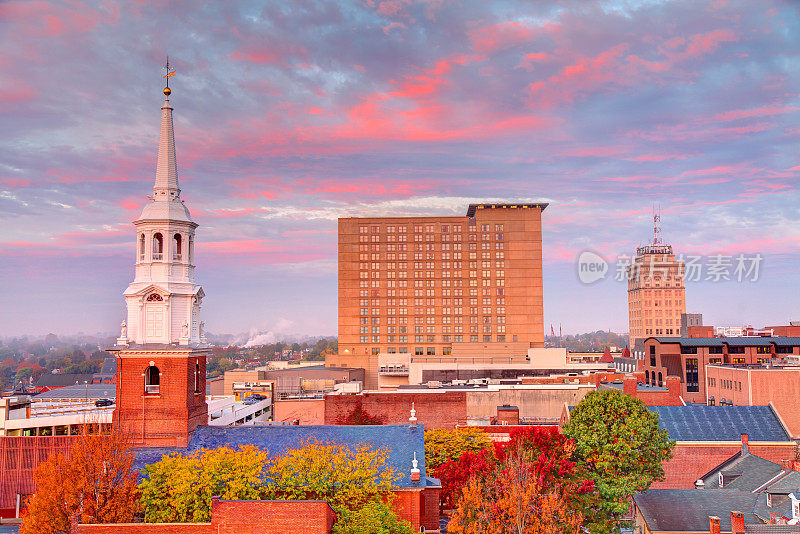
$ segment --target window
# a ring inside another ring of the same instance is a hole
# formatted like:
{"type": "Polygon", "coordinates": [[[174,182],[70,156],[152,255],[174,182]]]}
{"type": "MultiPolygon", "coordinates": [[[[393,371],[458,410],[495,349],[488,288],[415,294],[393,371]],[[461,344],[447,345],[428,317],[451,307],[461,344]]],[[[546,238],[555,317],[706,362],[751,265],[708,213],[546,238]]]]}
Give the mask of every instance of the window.
{"type": "Polygon", "coordinates": [[[699,392],[698,373],[698,358],[687,358],[685,371],[686,379],[686,392],[699,392]]]}
{"type": "Polygon", "coordinates": [[[659,387],[663,387],[663,379],[662,374],[660,371],[658,374],[658,385],[659,387]]]}
{"type": "Polygon", "coordinates": [[[160,261],[163,257],[163,238],[161,233],[154,233],[153,238],[152,259],[155,261],[160,261]]]}
{"type": "Polygon", "coordinates": [[[150,366],[146,368],[145,373],[145,394],[158,394],[160,385],[160,373],[158,368],[151,362],[150,366]]]}
{"type": "Polygon", "coordinates": [[[200,368],[199,361],[195,361],[194,383],[194,391],[196,394],[200,392],[200,368]]]}
{"type": "Polygon", "coordinates": [[[423,354],[423,348],[421,347],[415,347],[414,350],[414,354],[417,356],[422,356],[423,354]]]}
{"type": "Polygon", "coordinates": [[[139,240],[139,257],[140,261],[144,261],[145,257],[145,235],[141,233],[139,240]]]}
{"type": "Polygon", "coordinates": [[[181,261],[182,257],[182,236],[176,232],[173,237],[173,261],[181,261]]]}
{"type": "Polygon", "coordinates": [[[430,356],[434,356],[435,354],[435,347],[427,347],[426,352],[427,355],[430,356]]]}

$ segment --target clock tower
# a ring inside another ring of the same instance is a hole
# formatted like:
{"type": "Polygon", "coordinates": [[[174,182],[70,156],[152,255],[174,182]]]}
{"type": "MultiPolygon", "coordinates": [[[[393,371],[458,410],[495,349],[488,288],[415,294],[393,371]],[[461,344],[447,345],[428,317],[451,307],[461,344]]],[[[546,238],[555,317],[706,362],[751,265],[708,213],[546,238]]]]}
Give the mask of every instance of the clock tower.
{"type": "MultiPolygon", "coordinates": [[[[186,446],[195,427],[207,423],[207,409],[205,397],[205,376],[206,356],[211,350],[205,343],[203,324],[199,318],[204,291],[194,278],[194,239],[197,226],[180,197],[175,149],[172,112],[169,98],[171,91],[168,85],[164,90],[165,99],[161,111],[161,126],[154,189],[141,214],[133,223],[136,229],[135,277],[123,294],[127,307],[127,317],[121,326],[121,333],[116,345],[109,350],[117,355],[117,404],[114,415],[115,426],[130,434],[134,443],[139,446],[186,446]]],[[[167,62],[167,77],[172,75],[167,62]]]]}

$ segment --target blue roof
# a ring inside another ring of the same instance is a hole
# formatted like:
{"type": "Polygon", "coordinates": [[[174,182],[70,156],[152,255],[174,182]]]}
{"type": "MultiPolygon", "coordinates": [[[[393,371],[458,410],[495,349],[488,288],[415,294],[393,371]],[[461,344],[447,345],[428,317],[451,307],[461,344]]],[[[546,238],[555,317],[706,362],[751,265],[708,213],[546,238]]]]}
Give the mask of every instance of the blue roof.
{"type": "Polygon", "coordinates": [[[648,408],[658,414],[660,425],[668,432],[670,439],[681,441],[739,441],[742,434],[748,434],[750,441],[762,441],[785,442],[790,440],[788,433],[770,406],[721,406],[692,405],[688,406],[652,406],[648,408]]]}
{"type": "Polygon", "coordinates": [[[359,444],[368,444],[374,448],[386,448],[389,452],[387,466],[393,468],[400,477],[393,485],[399,488],[420,488],[432,485],[440,485],[439,480],[426,476],[424,437],[424,425],[373,425],[355,426],[335,425],[313,426],[247,426],[225,427],[198,426],[187,448],[147,448],[135,449],[134,469],[141,470],[147,465],[158,462],[164,455],[175,452],[190,453],[202,448],[216,448],[227,445],[234,448],[244,445],[253,445],[269,453],[271,457],[280,456],[289,449],[298,447],[302,440],[312,439],[352,446],[359,444]],[[414,482],[409,479],[415,452],[420,472],[420,482],[414,482]]]}

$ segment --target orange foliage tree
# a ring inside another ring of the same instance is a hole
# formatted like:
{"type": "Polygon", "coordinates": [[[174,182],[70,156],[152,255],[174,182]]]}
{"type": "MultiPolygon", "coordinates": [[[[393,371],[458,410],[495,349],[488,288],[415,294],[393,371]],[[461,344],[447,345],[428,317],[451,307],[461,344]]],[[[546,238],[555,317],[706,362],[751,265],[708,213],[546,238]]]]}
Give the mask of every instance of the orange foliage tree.
{"type": "Polygon", "coordinates": [[[500,534],[577,534],[590,525],[598,505],[593,481],[587,479],[586,474],[572,459],[575,451],[575,443],[554,430],[544,429],[534,429],[514,435],[507,446],[495,449],[496,463],[493,468],[482,473],[474,471],[464,487],[447,531],[455,533],[474,534],[490,532],[500,534]]]}
{"type": "Polygon", "coordinates": [[[132,470],[133,456],[128,438],[119,432],[101,433],[98,425],[86,427],[71,449],[69,455],[53,454],[35,470],[36,493],[28,500],[20,534],[46,534],[70,531],[70,517],[79,513],[81,523],[111,523],[130,522],[139,509],[136,473],[132,470]]]}

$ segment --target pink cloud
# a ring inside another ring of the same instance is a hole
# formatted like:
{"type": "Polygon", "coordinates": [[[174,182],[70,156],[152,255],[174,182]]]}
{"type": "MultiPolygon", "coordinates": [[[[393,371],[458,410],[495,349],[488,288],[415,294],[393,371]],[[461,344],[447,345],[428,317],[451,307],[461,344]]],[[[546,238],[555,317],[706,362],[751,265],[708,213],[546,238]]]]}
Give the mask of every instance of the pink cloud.
{"type": "Polygon", "coordinates": [[[549,22],[541,26],[531,26],[519,21],[508,21],[479,28],[470,32],[469,37],[475,50],[482,53],[491,53],[513,47],[528,42],[532,42],[537,35],[556,32],[561,27],[555,23],[549,22]]]}
{"type": "Polygon", "coordinates": [[[716,115],[714,118],[715,120],[728,121],[757,117],[772,116],[782,114],[791,113],[800,110],[800,107],[792,106],[769,105],[743,110],[734,110],[716,115]]]}

